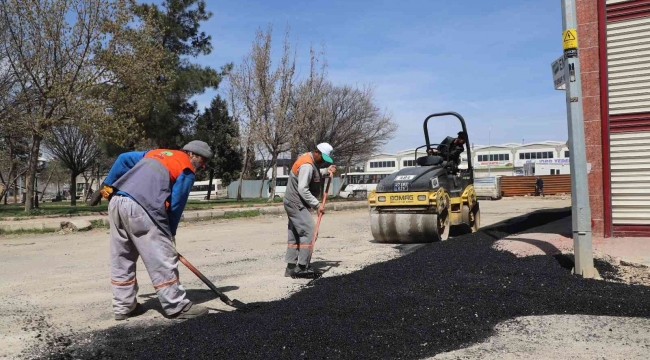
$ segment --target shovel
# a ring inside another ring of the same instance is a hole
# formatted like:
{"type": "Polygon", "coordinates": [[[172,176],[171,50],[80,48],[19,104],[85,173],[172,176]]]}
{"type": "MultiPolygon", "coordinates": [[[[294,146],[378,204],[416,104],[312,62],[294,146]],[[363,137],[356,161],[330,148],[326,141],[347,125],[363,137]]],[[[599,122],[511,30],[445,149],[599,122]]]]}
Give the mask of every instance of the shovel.
{"type": "Polygon", "coordinates": [[[250,306],[236,299],[232,300],[222,292],[218,290],[216,286],[210,281],[197,269],[179,253],[178,256],[180,262],[181,262],[191,271],[198,277],[218,296],[221,301],[230,306],[242,311],[246,311],[250,310],[250,306]]]}

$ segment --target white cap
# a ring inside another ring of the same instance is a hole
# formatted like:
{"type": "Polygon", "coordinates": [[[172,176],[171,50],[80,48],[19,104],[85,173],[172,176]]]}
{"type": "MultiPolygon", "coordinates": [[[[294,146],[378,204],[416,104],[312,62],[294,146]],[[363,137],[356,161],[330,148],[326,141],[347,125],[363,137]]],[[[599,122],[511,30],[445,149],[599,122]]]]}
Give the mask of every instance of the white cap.
{"type": "Polygon", "coordinates": [[[317,149],[322,153],[323,159],[329,163],[333,163],[333,161],[331,157],[331,154],[333,150],[333,148],[330,144],[326,143],[322,143],[318,145],[317,144],[317,149]]]}

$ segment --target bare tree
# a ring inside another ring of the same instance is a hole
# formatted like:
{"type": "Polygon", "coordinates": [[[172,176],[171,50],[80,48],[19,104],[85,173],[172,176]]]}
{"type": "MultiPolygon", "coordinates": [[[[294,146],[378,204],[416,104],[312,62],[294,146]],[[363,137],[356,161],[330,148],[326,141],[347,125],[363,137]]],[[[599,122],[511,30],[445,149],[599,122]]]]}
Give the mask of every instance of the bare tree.
{"type": "MultiPolygon", "coordinates": [[[[231,86],[233,93],[232,99],[237,102],[242,110],[242,128],[245,132],[245,161],[251,156],[255,156],[256,143],[263,145],[271,159],[270,164],[272,168],[272,182],[274,185],[277,175],[277,160],[280,154],[290,150],[295,132],[293,129],[296,125],[292,103],[296,78],[296,72],[295,51],[289,41],[289,29],[287,25],[280,61],[275,68],[272,59],[272,25],[266,31],[258,30],[250,52],[231,75],[231,86]]],[[[271,187],[270,201],[272,201],[275,186],[271,187]]],[[[243,169],[241,179],[247,169],[243,169]]]]}
{"type": "Polygon", "coordinates": [[[239,67],[227,78],[230,82],[227,90],[228,102],[233,119],[239,124],[240,133],[239,142],[241,146],[240,151],[243,155],[241,170],[238,180],[239,180],[237,195],[237,201],[242,201],[242,194],[243,180],[246,174],[250,170],[249,165],[251,161],[251,156],[254,160],[255,153],[253,148],[254,144],[250,136],[252,123],[251,125],[248,117],[242,115],[243,111],[242,109],[244,101],[241,99],[248,99],[247,94],[244,94],[240,91],[248,89],[244,85],[248,81],[245,77],[244,73],[239,67]]]}
{"type": "MultiPolygon", "coordinates": [[[[83,174],[94,166],[100,153],[97,136],[91,132],[82,129],[71,122],[69,123],[57,126],[52,129],[52,136],[46,139],[45,144],[50,153],[58,159],[60,163],[66,167],[70,172],[70,187],[72,193],[76,188],[76,179],[78,175],[83,174]]],[[[76,206],[76,195],[71,195],[71,205],[76,206]]]]}
{"type": "Polygon", "coordinates": [[[128,97],[133,109],[147,109],[142,105],[149,101],[148,95],[160,91],[159,82],[152,81],[165,75],[164,60],[167,54],[157,42],[151,41],[156,34],[146,20],[134,23],[133,0],[0,0],[0,59],[5,59],[7,68],[16,82],[7,95],[13,100],[7,115],[9,119],[28,131],[30,140],[25,211],[31,209],[33,189],[41,143],[53,127],[85,116],[93,118],[92,127],[102,132],[105,137],[121,142],[128,138],[128,129],[134,121],[133,112],[130,117],[119,118],[111,110],[109,103],[115,103],[116,97],[128,97]],[[126,94],[122,89],[130,89],[126,94]]]}
{"type": "Polygon", "coordinates": [[[321,90],[322,94],[317,113],[313,116],[305,119],[302,127],[310,131],[300,131],[297,135],[301,142],[301,147],[305,150],[313,150],[319,142],[328,142],[333,146],[336,157],[343,160],[346,175],[353,163],[366,158],[380,150],[394,135],[397,126],[392,120],[390,115],[380,110],[376,104],[372,87],[367,86],[358,89],[347,85],[339,86],[325,84],[321,90]]]}

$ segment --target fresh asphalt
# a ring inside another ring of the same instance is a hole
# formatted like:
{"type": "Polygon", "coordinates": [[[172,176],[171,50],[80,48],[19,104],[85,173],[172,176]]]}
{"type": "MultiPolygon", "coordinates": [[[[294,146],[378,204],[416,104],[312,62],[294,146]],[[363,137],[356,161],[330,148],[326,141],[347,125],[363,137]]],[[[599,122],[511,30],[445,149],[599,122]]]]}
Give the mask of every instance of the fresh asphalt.
{"type": "MultiPolygon", "coordinates": [[[[71,339],[62,339],[52,346],[49,358],[58,359],[102,358],[110,359],[212,359],[224,357],[228,359],[369,359],[419,359],[462,348],[484,340],[492,334],[496,324],[515,317],[532,315],[575,314],[640,317],[650,318],[650,288],[595,280],[586,280],[570,274],[571,261],[565,257],[538,256],[518,258],[509,253],[494,250],[491,245],[498,239],[569,216],[570,210],[534,213],[526,218],[500,224],[473,234],[457,237],[448,241],[422,246],[403,246],[405,255],[396,259],[371,265],[359,271],[347,275],[317,279],[313,285],[283,300],[252,304],[256,308],[249,312],[236,311],[213,314],[161,328],[120,326],[71,339]],[[88,344],[82,339],[93,339],[88,344]]],[[[603,277],[616,277],[615,268],[599,261],[597,265],[603,277]]]]}

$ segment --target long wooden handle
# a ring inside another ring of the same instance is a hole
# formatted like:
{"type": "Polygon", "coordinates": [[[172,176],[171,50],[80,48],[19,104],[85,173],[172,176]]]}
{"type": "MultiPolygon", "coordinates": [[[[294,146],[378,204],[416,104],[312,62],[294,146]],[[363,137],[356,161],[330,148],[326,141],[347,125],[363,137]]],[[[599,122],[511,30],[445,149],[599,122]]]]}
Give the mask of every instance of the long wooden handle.
{"type": "Polygon", "coordinates": [[[216,286],[210,281],[196,268],[179,253],[178,256],[180,262],[181,262],[191,271],[198,277],[214,292],[218,295],[221,300],[227,303],[231,301],[225,294],[218,290],[216,286]]]}
{"type": "MultiPolygon", "coordinates": [[[[314,246],[316,242],[320,225],[323,216],[322,212],[318,217],[311,244],[310,253],[310,259],[313,252],[314,246]]],[[[330,177],[328,182],[327,183],[323,198],[323,202],[322,206],[324,207],[325,206],[331,182],[332,182],[333,174],[334,173],[330,172],[330,177]]]]}

